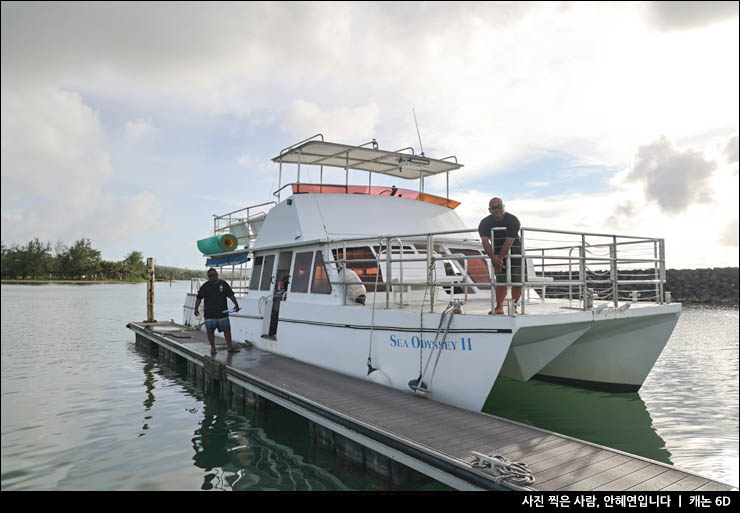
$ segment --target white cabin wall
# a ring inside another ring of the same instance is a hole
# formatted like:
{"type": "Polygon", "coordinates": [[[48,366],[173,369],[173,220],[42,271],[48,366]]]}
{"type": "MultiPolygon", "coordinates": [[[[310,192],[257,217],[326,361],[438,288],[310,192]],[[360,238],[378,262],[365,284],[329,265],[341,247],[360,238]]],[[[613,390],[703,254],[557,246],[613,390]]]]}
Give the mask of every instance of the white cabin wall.
{"type": "Polygon", "coordinates": [[[298,194],[286,199],[270,211],[254,245],[255,250],[275,246],[330,239],[373,237],[395,234],[426,233],[467,229],[465,225],[453,209],[416,200],[386,196],[330,194],[298,194]]]}

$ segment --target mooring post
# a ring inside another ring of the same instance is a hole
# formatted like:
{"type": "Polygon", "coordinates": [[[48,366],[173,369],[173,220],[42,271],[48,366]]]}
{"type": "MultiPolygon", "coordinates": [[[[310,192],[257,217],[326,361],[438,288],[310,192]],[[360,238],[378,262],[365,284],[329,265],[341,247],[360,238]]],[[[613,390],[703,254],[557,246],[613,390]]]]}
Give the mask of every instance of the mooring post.
{"type": "Polygon", "coordinates": [[[147,317],[146,322],[156,322],[154,318],[154,278],[155,278],[153,257],[152,259],[151,257],[147,259],[147,272],[146,270],[147,278],[147,317]]]}

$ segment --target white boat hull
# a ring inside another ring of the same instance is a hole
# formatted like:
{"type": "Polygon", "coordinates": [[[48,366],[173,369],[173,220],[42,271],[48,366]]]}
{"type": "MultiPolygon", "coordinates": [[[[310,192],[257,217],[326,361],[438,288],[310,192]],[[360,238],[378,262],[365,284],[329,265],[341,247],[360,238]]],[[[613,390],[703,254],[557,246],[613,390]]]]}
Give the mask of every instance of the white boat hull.
{"type": "Polygon", "coordinates": [[[368,356],[373,368],[381,371],[391,387],[413,393],[408,382],[419,379],[420,367],[427,370],[422,381],[432,390],[427,396],[431,399],[476,411],[481,410],[496,380],[511,343],[514,318],[482,315],[458,315],[453,318],[448,335],[438,349],[434,351],[428,369],[427,365],[442,313],[424,313],[423,334],[419,331],[420,315],[418,311],[376,310],[373,318],[371,308],[355,306],[320,305],[286,301],[281,304],[277,332],[273,338],[263,338],[266,323],[262,311],[267,307],[256,300],[242,299],[240,312],[230,315],[232,338],[237,341],[249,341],[260,349],[334,371],[364,379],[368,378],[368,356]]]}
{"type": "Polygon", "coordinates": [[[641,387],[660,355],[676,325],[681,311],[681,304],[669,304],[631,309],[623,313],[607,312],[595,315],[593,326],[537,373],[535,378],[569,384],[585,388],[617,392],[635,392],[641,387]]]}
{"type": "MultiPolygon", "coordinates": [[[[681,304],[642,306],[622,312],[607,309],[600,313],[592,311],[575,311],[564,314],[523,316],[455,315],[441,350],[436,371],[432,371],[439,351],[430,356],[442,313],[424,313],[422,334],[419,329],[421,317],[418,311],[375,309],[351,305],[341,306],[286,301],[281,304],[276,336],[266,337],[270,320],[264,316],[270,304],[256,299],[244,298],[241,312],[230,315],[233,339],[239,341],[249,341],[263,350],[366,380],[369,373],[368,363],[381,373],[374,375],[389,386],[411,392],[409,383],[424,372],[423,382],[431,388],[430,399],[478,411],[482,409],[499,374],[522,381],[534,378],[570,384],[580,387],[620,392],[634,392],[642,385],[672,333],[681,311],[681,304]]],[[[192,324],[192,307],[195,297],[189,294],[185,307],[185,324],[192,324]]]]}

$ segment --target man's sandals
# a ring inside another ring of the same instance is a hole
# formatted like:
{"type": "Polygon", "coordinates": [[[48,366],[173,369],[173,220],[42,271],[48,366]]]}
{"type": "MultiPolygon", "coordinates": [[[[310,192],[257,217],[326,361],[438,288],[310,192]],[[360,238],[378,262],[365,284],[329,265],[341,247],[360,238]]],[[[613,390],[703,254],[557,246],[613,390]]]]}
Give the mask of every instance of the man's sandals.
{"type": "MultiPolygon", "coordinates": [[[[517,313],[519,312],[519,305],[520,304],[516,303],[514,305],[514,312],[517,313]]],[[[495,314],[498,315],[504,315],[504,311],[502,308],[499,312],[499,310],[496,310],[495,314]]],[[[494,313],[493,311],[489,311],[488,315],[493,315],[494,313]]]]}

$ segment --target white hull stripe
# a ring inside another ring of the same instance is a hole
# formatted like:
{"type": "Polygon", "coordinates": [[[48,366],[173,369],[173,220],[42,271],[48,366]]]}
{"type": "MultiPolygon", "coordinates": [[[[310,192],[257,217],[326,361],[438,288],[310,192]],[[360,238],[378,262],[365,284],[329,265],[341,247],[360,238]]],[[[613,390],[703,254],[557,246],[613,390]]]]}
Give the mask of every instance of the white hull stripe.
{"type": "MultiPolygon", "coordinates": [[[[416,328],[393,327],[383,326],[357,325],[337,323],[331,323],[305,320],[289,319],[280,318],[279,322],[297,323],[321,326],[362,330],[384,331],[417,333],[421,331],[426,332],[436,333],[437,329],[430,327],[422,329],[416,328]]],[[[450,329],[448,333],[460,333],[462,334],[477,333],[510,334],[513,330],[509,329],[450,329]]]]}

